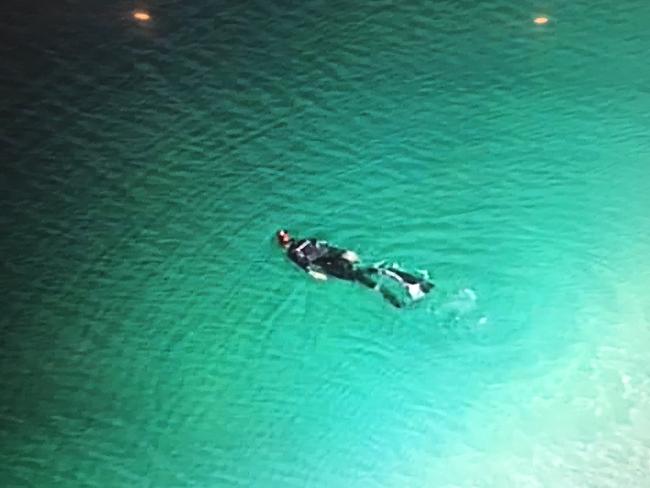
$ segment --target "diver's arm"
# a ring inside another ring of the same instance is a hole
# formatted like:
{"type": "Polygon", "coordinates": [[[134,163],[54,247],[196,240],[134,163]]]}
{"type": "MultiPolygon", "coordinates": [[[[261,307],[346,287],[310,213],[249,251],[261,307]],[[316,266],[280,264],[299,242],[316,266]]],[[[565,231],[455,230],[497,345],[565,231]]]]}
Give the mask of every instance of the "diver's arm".
{"type": "Polygon", "coordinates": [[[313,265],[311,264],[303,264],[305,265],[300,264],[301,268],[306,272],[313,278],[320,280],[327,280],[327,275],[321,271],[317,270],[319,269],[314,269],[313,265]]]}
{"type": "Polygon", "coordinates": [[[359,258],[358,254],[354,251],[347,249],[339,248],[330,244],[326,241],[313,238],[311,238],[311,241],[320,248],[325,250],[327,255],[339,257],[339,256],[353,264],[359,262],[359,258]]]}
{"type": "Polygon", "coordinates": [[[316,279],[322,280],[326,280],[327,276],[323,273],[312,268],[308,261],[303,259],[300,259],[296,256],[292,254],[289,254],[289,258],[304,271],[312,277],[316,279]]]}
{"type": "Polygon", "coordinates": [[[315,269],[311,266],[307,264],[305,265],[299,264],[301,268],[313,278],[320,280],[326,280],[328,276],[324,273],[315,269]]]}
{"type": "Polygon", "coordinates": [[[327,280],[327,275],[321,272],[313,270],[314,269],[307,269],[308,274],[314,278],[320,280],[327,280]]]}

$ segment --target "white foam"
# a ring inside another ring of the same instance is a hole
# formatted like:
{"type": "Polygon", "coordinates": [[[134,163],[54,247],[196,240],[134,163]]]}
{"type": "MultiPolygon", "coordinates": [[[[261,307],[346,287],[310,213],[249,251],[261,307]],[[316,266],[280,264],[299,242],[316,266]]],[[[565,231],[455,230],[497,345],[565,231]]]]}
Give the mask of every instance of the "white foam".
{"type": "Polygon", "coordinates": [[[465,296],[466,296],[472,301],[476,301],[477,299],[477,295],[472,289],[468,288],[465,288],[461,290],[465,296]]]}

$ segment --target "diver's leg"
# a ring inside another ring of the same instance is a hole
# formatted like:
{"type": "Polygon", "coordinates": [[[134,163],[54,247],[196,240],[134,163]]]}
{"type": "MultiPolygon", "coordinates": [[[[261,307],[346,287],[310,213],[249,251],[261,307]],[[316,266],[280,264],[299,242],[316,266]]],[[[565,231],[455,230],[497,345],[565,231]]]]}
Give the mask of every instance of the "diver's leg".
{"type": "Polygon", "coordinates": [[[412,284],[420,283],[422,280],[419,278],[411,274],[398,269],[394,267],[392,267],[388,270],[400,277],[405,283],[412,284]]]}
{"type": "Polygon", "coordinates": [[[373,289],[377,287],[377,282],[369,275],[373,274],[371,269],[365,268],[357,268],[353,270],[354,272],[354,280],[357,281],[367,287],[373,289]]]}
{"type": "Polygon", "coordinates": [[[390,303],[394,306],[400,309],[403,305],[401,301],[393,294],[386,290],[382,288],[379,289],[379,290],[383,297],[390,303]]]}
{"type": "Polygon", "coordinates": [[[427,293],[432,290],[435,286],[435,284],[425,280],[424,280],[419,283],[419,285],[420,287],[424,293],[427,293]]]}
{"type": "Polygon", "coordinates": [[[323,269],[325,273],[340,279],[352,281],[356,280],[356,271],[350,262],[340,256],[332,256],[328,255],[317,259],[313,262],[323,269]]]}
{"type": "Polygon", "coordinates": [[[420,289],[425,293],[429,292],[435,285],[425,279],[392,267],[390,271],[398,276],[408,285],[419,285],[420,289]]]}
{"type": "Polygon", "coordinates": [[[367,287],[378,291],[387,301],[397,308],[401,308],[403,305],[399,298],[389,291],[381,287],[376,280],[371,277],[372,275],[380,273],[378,269],[373,267],[369,267],[367,268],[360,268],[355,270],[356,274],[356,281],[357,281],[367,287]]]}
{"type": "Polygon", "coordinates": [[[424,279],[393,267],[389,268],[380,268],[378,272],[393,279],[401,284],[405,288],[409,295],[414,300],[418,300],[424,297],[434,286],[433,284],[424,279]]]}

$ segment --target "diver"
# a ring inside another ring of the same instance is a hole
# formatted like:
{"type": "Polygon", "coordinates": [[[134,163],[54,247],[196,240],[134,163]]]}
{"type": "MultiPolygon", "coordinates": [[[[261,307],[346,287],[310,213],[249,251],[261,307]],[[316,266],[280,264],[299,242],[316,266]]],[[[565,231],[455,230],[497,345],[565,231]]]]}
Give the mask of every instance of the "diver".
{"type": "Polygon", "coordinates": [[[325,281],[329,275],[344,280],[357,282],[369,288],[379,291],[386,300],[396,307],[401,307],[405,305],[404,301],[380,284],[380,277],[384,276],[399,284],[408,294],[413,301],[423,298],[430,290],[434,288],[434,284],[424,279],[398,269],[394,267],[374,266],[365,267],[359,266],[359,257],[354,251],[337,248],[324,241],[313,238],[295,239],[285,230],[281,229],[275,234],[279,245],[284,249],[291,260],[314,278],[325,281]]]}

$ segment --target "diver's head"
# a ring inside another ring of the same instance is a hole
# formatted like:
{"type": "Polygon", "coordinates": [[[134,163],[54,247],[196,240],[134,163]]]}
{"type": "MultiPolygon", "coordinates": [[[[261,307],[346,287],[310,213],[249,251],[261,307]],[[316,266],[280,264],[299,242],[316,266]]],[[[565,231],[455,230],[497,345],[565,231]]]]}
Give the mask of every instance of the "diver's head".
{"type": "Polygon", "coordinates": [[[279,245],[283,247],[283,248],[287,248],[293,240],[287,231],[283,229],[281,229],[276,232],[276,237],[279,245]]]}

